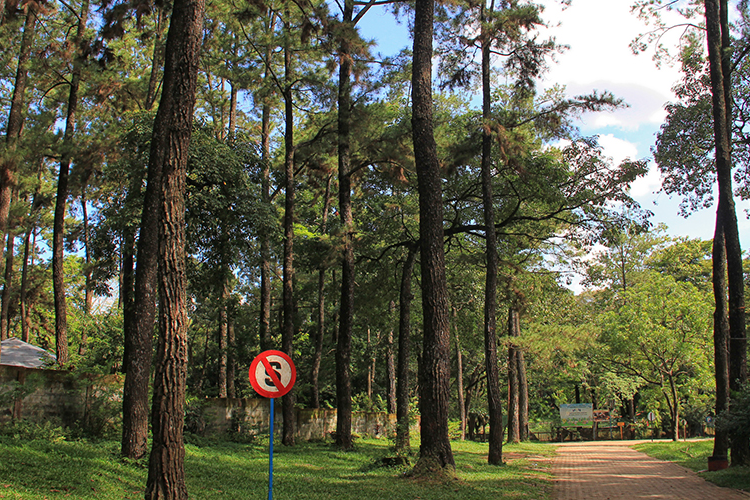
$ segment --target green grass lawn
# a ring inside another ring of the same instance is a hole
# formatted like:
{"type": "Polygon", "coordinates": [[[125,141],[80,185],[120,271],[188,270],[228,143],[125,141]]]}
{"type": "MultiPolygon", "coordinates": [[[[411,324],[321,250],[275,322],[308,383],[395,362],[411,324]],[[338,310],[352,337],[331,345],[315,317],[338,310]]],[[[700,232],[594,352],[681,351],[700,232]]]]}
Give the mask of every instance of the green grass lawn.
{"type": "MultiPolygon", "coordinates": [[[[374,498],[435,500],[524,499],[544,500],[550,498],[552,488],[550,466],[553,450],[551,446],[535,444],[511,445],[504,448],[506,465],[499,467],[486,465],[487,445],[483,443],[453,442],[458,478],[447,482],[413,479],[406,476],[408,469],[376,466],[380,459],[389,455],[387,440],[359,439],[354,452],[337,452],[330,443],[303,443],[293,447],[276,446],[274,457],[274,499],[362,500],[374,498]]],[[[71,498],[80,499],[142,499],[147,474],[146,462],[124,460],[119,457],[119,444],[115,442],[92,443],[84,441],[25,441],[4,435],[0,440],[0,499],[47,500],[71,498]]],[[[190,497],[198,500],[225,499],[267,499],[268,475],[268,457],[267,442],[249,444],[220,443],[200,447],[189,444],[186,448],[186,479],[190,497]]]]}
{"type": "Polygon", "coordinates": [[[697,472],[707,480],[721,486],[750,491],[750,467],[733,467],[720,471],[707,472],[707,458],[712,455],[713,447],[713,440],[686,440],[677,442],[664,442],[646,443],[633,446],[636,450],[641,451],[651,456],[662,460],[674,462],[697,472]]]}

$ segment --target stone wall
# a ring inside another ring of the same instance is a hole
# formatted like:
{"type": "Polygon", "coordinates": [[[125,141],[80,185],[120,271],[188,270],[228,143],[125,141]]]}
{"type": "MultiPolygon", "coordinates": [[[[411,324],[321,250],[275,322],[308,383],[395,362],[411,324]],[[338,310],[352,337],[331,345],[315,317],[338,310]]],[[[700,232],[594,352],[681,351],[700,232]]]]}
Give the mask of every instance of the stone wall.
{"type": "MultiPolygon", "coordinates": [[[[50,421],[55,425],[84,428],[97,433],[117,425],[120,419],[123,375],[91,376],[59,370],[35,369],[4,365],[0,365],[0,423],[18,419],[40,422],[50,421]]],[[[207,436],[217,436],[231,431],[259,435],[268,433],[270,412],[269,399],[261,398],[252,399],[208,398],[198,403],[200,416],[199,422],[192,418],[191,411],[186,419],[186,429],[207,436]]],[[[337,413],[336,409],[296,409],[296,437],[301,440],[322,440],[335,433],[337,413]]],[[[395,433],[395,415],[382,412],[352,412],[352,432],[357,435],[379,437],[395,433]]],[[[280,431],[282,426],[280,401],[275,402],[275,430],[280,431]]]]}
{"type": "MultiPolygon", "coordinates": [[[[269,430],[270,408],[268,399],[232,399],[208,398],[203,405],[204,435],[216,435],[230,431],[246,433],[253,435],[267,434],[269,430]]],[[[323,440],[336,430],[337,409],[301,409],[296,409],[296,438],[303,440],[323,440]]],[[[352,430],[353,434],[381,437],[395,432],[396,416],[382,412],[352,412],[352,430]]],[[[275,401],[274,424],[275,431],[280,431],[282,423],[280,401],[275,401]]]]}
{"type": "Polygon", "coordinates": [[[0,365],[0,422],[15,419],[29,420],[39,422],[49,421],[56,425],[62,425],[66,427],[116,425],[112,419],[121,403],[121,396],[123,377],[119,375],[83,375],[61,370],[36,369],[5,365],[0,365]]]}

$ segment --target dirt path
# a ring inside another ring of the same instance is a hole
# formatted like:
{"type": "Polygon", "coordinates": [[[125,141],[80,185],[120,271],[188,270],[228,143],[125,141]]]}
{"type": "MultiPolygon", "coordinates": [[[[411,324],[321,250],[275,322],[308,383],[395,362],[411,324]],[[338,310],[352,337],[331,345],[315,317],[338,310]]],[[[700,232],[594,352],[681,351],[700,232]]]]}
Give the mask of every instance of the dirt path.
{"type": "Polygon", "coordinates": [[[676,464],[661,461],[631,449],[634,441],[603,441],[599,442],[563,443],[557,446],[557,455],[553,461],[554,486],[553,499],[558,500],[652,499],[699,500],[750,500],[750,495],[734,490],[719,487],[702,479],[693,472],[676,464]]]}

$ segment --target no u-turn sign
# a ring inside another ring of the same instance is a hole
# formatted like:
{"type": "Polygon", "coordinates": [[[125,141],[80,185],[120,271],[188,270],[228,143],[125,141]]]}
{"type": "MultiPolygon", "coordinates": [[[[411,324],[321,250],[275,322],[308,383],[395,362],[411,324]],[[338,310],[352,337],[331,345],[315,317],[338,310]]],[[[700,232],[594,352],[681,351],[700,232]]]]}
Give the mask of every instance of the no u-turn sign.
{"type": "Polygon", "coordinates": [[[256,357],[251,364],[249,370],[249,379],[252,386],[261,396],[268,398],[276,398],[286,395],[292,388],[296,379],[296,369],[290,357],[281,351],[271,350],[263,352],[256,357]]]}

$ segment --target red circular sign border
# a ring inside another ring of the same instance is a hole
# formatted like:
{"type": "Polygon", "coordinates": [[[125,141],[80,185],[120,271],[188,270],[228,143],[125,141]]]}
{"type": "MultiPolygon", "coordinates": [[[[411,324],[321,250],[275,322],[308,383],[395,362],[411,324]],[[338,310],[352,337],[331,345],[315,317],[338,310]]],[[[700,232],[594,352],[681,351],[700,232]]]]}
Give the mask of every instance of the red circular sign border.
{"type": "Polygon", "coordinates": [[[257,393],[262,396],[270,399],[274,399],[286,395],[293,387],[296,380],[296,368],[290,357],[284,352],[276,350],[267,350],[256,356],[252,362],[248,371],[249,380],[252,386],[257,393]],[[287,387],[276,392],[270,392],[260,387],[255,377],[255,373],[257,368],[258,363],[260,363],[270,355],[275,355],[280,357],[288,363],[291,371],[291,377],[290,382],[287,387]]]}

